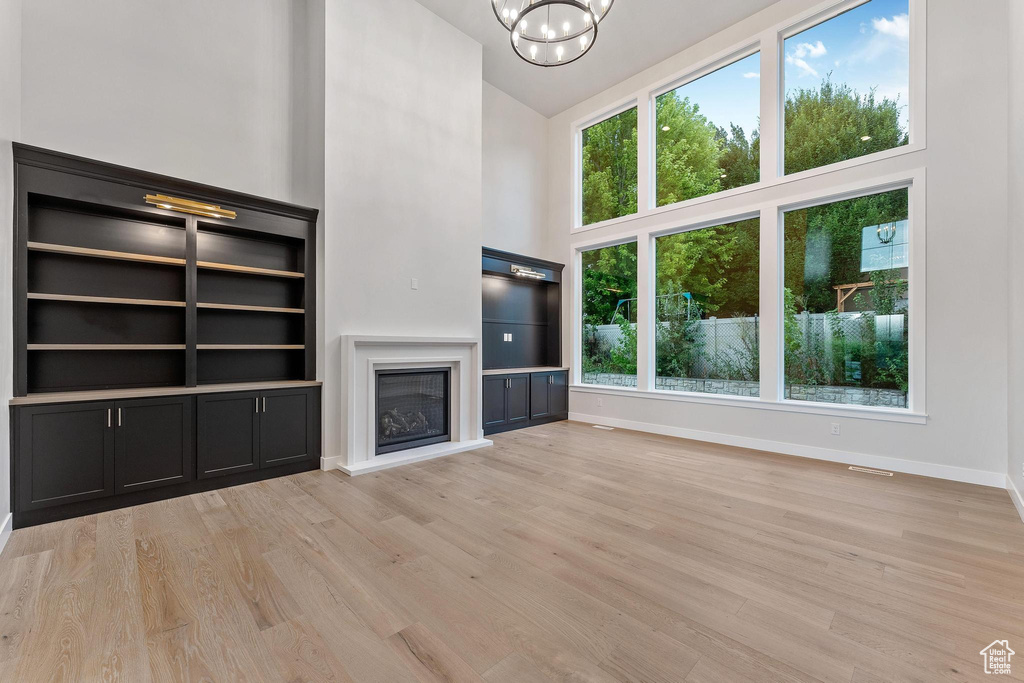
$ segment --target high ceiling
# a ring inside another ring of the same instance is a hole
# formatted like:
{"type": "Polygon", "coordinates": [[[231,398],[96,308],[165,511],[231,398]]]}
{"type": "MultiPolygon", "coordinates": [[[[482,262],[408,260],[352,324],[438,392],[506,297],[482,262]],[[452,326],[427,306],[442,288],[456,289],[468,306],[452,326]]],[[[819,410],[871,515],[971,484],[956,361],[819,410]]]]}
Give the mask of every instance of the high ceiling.
{"type": "Polygon", "coordinates": [[[570,65],[545,69],[526,64],[511,51],[507,32],[503,30],[494,17],[489,0],[417,0],[423,5],[483,45],[483,73],[484,79],[547,117],[553,116],[627,78],[710,36],[772,4],[777,0],[617,0],[605,21],[601,23],[599,38],[592,51],[582,59],[570,65]]]}

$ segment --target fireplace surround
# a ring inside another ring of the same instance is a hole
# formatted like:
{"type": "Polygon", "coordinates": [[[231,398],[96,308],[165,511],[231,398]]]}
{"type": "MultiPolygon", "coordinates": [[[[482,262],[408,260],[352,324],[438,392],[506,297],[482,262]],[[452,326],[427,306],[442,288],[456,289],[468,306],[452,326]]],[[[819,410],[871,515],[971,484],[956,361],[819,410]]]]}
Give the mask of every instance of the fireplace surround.
{"type": "Polygon", "coordinates": [[[350,475],[357,475],[488,446],[493,443],[483,436],[481,417],[481,365],[479,337],[426,337],[375,335],[342,335],[340,339],[341,363],[341,399],[336,419],[325,419],[325,429],[337,429],[340,452],[324,455],[321,462],[323,469],[338,469],[350,475]],[[449,440],[426,444],[415,444],[411,447],[386,453],[377,453],[378,413],[378,371],[424,371],[447,369],[449,374],[449,440]]]}

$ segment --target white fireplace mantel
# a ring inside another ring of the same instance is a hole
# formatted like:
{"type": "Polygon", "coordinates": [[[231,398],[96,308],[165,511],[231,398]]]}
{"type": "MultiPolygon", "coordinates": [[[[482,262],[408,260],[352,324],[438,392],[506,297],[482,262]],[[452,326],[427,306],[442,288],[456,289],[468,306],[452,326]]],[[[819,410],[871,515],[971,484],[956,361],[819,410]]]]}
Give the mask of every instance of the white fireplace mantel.
{"type": "Polygon", "coordinates": [[[483,438],[481,418],[481,367],[479,339],[469,337],[432,337],[343,335],[341,339],[342,369],[341,415],[344,452],[336,456],[323,458],[323,469],[339,469],[351,475],[361,474],[400,465],[429,459],[491,445],[491,441],[483,438]],[[379,456],[375,456],[375,420],[376,390],[375,371],[383,369],[419,368],[446,367],[451,370],[451,441],[419,447],[379,456]]]}

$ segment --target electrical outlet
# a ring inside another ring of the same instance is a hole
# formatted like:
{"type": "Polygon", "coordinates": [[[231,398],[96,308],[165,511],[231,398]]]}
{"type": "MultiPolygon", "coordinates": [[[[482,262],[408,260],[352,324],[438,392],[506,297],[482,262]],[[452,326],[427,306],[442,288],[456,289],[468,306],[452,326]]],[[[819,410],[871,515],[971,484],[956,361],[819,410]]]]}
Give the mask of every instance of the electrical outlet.
{"type": "Polygon", "coordinates": [[[410,288],[413,290],[418,290],[419,288],[419,283],[418,278],[411,278],[410,283],[410,288]]]}
{"type": "Polygon", "coordinates": [[[839,423],[831,423],[831,435],[837,436],[841,436],[841,429],[839,423]]]}
{"type": "Polygon", "coordinates": [[[597,400],[597,407],[603,407],[603,398],[598,397],[597,400]]]}

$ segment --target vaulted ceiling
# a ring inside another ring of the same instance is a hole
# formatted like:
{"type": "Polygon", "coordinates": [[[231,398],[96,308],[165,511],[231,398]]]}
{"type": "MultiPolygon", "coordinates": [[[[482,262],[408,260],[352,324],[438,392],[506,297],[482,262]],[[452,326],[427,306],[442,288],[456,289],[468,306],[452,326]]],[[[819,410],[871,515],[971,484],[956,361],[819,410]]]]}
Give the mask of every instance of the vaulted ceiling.
{"type": "Polygon", "coordinates": [[[525,63],[511,51],[507,33],[496,21],[489,0],[417,0],[423,5],[483,45],[483,74],[485,80],[549,118],[576,104],[767,7],[777,0],[617,0],[600,28],[600,36],[592,51],[582,59],[570,65],[545,69],[525,63]]]}

